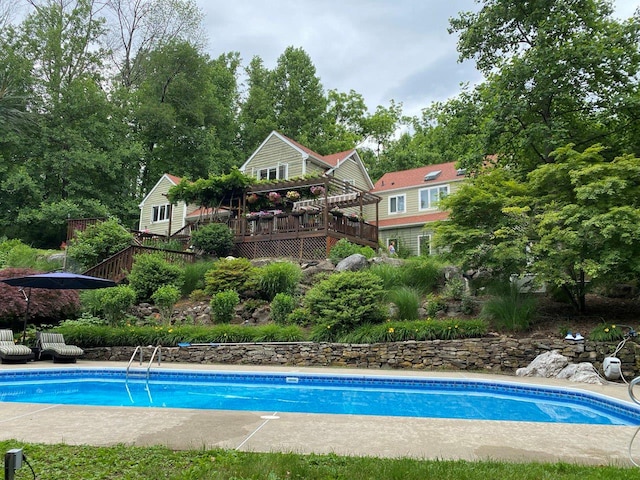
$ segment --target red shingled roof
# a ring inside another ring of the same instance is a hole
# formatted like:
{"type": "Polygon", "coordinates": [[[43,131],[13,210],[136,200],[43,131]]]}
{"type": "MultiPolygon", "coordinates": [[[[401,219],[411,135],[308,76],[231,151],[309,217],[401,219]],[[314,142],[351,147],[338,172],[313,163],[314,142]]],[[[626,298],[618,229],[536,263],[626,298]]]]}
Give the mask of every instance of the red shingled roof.
{"type": "MultiPolygon", "coordinates": [[[[449,213],[445,211],[437,211],[435,212],[428,213],[412,216],[405,216],[388,218],[379,221],[378,228],[387,228],[397,226],[401,226],[405,227],[413,224],[420,225],[431,222],[448,219],[449,213]]],[[[369,223],[375,224],[375,220],[369,223]]]]}
{"type": "Polygon", "coordinates": [[[343,160],[347,158],[354,153],[355,150],[350,150],[333,154],[322,157],[324,161],[333,167],[335,167],[343,160]]]}
{"type": "Polygon", "coordinates": [[[182,178],[166,173],[165,175],[173,182],[177,185],[178,184],[182,181],[182,178]]]}
{"type": "Polygon", "coordinates": [[[371,192],[376,194],[381,192],[418,186],[443,183],[463,179],[463,175],[458,175],[455,165],[456,162],[450,162],[439,164],[426,166],[413,169],[386,173],[374,184],[374,188],[371,192]],[[425,181],[425,176],[430,173],[438,171],[442,172],[433,180],[425,181]]]}

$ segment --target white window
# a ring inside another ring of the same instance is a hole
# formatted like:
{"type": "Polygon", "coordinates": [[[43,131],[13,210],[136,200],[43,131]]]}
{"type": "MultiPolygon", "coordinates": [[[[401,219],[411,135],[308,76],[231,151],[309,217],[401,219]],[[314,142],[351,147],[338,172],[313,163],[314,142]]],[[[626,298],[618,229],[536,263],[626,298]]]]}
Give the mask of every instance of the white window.
{"type": "Polygon", "coordinates": [[[265,180],[288,179],[288,164],[282,164],[277,166],[258,169],[257,176],[258,180],[265,180]]]}
{"type": "Polygon", "coordinates": [[[443,185],[441,186],[431,187],[429,188],[421,189],[419,193],[420,210],[433,209],[437,207],[438,201],[449,193],[449,185],[443,185]]]}
{"type": "Polygon", "coordinates": [[[418,235],[418,255],[432,255],[431,242],[431,237],[430,233],[425,235],[418,235]]]}
{"type": "Polygon", "coordinates": [[[353,189],[351,189],[346,185],[349,185],[355,187],[355,180],[351,179],[343,179],[345,180],[341,180],[346,184],[343,189],[343,193],[347,193],[351,191],[353,191],[353,189]]]}
{"type": "Polygon", "coordinates": [[[171,213],[171,204],[166,204],[164,205],[152,206],[152,223],[160,222],[169,220],[171,213]]]}
{"type": "Polygon", "coordinates": [[[396,196],[389,197],[389,214],[401,213],[405,213],[405,194],[396,196]]]}

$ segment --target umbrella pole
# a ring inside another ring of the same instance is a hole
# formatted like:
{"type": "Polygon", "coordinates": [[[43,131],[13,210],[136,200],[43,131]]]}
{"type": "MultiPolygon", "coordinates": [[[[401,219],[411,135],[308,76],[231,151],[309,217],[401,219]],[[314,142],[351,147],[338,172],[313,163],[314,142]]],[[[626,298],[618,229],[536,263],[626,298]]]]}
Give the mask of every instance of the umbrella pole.
{"type": "Polygon", "coordinates": [[[30,303],[31,291],[31,287],[29,287],[28,293],[24,295],[26,295],[26,302],[27,300],[23,328],[22,343],[24,346],[26,338],[26,333],[28,318],[30,303]]]}

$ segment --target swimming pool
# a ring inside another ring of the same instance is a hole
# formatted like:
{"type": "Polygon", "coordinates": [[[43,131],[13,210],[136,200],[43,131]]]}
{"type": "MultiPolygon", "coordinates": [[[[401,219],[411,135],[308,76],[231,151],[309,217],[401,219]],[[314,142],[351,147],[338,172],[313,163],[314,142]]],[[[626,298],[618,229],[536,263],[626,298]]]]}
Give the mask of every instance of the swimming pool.
{"type": "Polygon", "coordinates": [[[589,392],[506,382],[438,378],[350,375],[255,373],[152,369],[149,376],[131,373],[126,380],[124,369],[73,369],[16,370],[0,371],[0,402],[11,402],[82,405],[202,409],[368,415],[566,423],[609,425],[640,425],[640,407],[589,392]]]}

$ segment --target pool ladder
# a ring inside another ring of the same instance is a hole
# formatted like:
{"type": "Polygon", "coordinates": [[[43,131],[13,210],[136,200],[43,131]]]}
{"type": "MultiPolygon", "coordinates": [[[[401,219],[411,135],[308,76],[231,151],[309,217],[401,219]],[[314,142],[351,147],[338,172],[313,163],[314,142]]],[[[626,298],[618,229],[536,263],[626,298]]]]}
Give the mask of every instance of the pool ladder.
{"type": "MultiPolygon", "coordinates": [[[[143,359],[143,350],[145,347],[141,346],[137,346],[134,351],[127,365],[125,379],[128,380],[131,366],[137,354],[139,354],[139,363],[142,367],[143,359]]],[[[149,381],[150,371],[151,367],[157,354],[158,367],[161,363],[161,345],[157,345],[154,349],[146,369],[146,380],[149,381]]]]}

